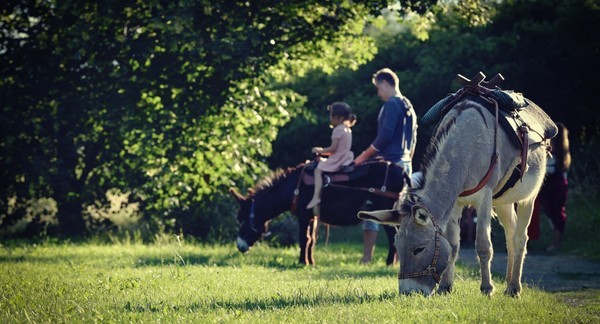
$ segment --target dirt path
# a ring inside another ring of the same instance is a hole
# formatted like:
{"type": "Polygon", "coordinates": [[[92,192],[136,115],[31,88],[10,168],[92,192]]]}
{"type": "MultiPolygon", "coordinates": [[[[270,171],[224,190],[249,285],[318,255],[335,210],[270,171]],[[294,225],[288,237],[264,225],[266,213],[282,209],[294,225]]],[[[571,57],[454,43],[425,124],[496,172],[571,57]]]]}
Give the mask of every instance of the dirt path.
{"type": "MultiPolygon", "coordinates": [[[[553,256],[528,254],[525,260],[522,283],[551,292],[564,291],[571,291],[583,289],[600,289],[600,262],[593,262],[569,256],[553,256]]],[[[479,265],[474,248],[460,248],[458,263],[479,269],[479,265]]],[[[507,254],[503,252],[495,252],[492,262],[492,273],[505,278],[507,254]]]]}

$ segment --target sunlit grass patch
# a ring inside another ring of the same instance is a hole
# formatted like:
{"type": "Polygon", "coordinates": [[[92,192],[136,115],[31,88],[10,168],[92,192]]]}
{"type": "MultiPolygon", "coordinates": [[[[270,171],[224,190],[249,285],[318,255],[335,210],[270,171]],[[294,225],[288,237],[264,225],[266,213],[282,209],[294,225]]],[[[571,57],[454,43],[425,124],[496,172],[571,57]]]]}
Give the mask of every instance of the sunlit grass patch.
{"type": "Polygon", "coordinates": [[[297,265],[297,248],[272,248],[265,244],[259,244],[246,254],[238,253],[234,245],[202,245],[173,240],[150,245],[134,244],[68,244],[9,247],[0,248],[0,322],[86,322],[99,321],[118,322],[131,321],[154,322],[230,322],[429,322],[593,322],[598,320],[598,291],[589,292],[566,294],[551,294],[535,289],[525,287],[520,300],[502,295],[505,285],[496,277],[497,293],[490,298],[479,293],[478,271],[459,266],[454,293],[427,298],[419,295],[402,296],[397,293],[397,266],[387,267],[381,254],[372,265],[359,265],[360,246],[336,243],[319,249],[316,256],[319,263],[312,268],[297,265]]]}

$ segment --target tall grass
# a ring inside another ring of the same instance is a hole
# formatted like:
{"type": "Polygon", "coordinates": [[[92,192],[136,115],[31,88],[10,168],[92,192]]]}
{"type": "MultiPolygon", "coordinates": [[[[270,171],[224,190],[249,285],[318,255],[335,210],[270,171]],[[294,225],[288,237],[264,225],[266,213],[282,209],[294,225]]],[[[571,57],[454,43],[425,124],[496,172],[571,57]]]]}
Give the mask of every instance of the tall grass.
{"type": "MultiPolygon", "coordinates": [[[[48,322],[340,322],[511,322],[528,323],[567,322],[599,322],[598,292],[565,295],[548,293],[526,286],[521,299],[510,298],[498,293],[490,298],[479,294],[477,270],[460,267],[454,294],[429,298],[418,296],[399,296],[397,290],[396,267],[384,266],[384,249],[378,249],[375,263],[368,266],[358,265],[361,248],[359,244],[335,243],[317,249],[317,267],[297,266],[297,248],[272,248],[262,243],[243,256],[232,245],[214,245],[192,244],[174,236],[164,236],[151,245],[128,242],[108,244],[77,244],[5,245],[0,248],[0,323],[48,322]]],[[[497,289],[501,292],[505,286],[496,278],[497,289]]]]}

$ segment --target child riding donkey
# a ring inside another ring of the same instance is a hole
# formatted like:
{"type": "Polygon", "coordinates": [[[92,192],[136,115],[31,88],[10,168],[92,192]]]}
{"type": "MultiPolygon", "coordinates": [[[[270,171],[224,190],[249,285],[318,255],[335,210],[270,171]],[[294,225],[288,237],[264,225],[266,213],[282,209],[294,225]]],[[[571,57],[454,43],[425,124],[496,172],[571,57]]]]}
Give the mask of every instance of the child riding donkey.
{"type": "Polygon", "coordinates": [[[330,112],[330,123],[333,128],[331,139],[331,145],[325,148],[319,147],[313,147],[312,152],[321,156],[328,156],[328,158],[320,160],[314,172],[315,180],[313,197],[306,207],[308,209],[312,209],[320,203],[320,195],[322,187],[322,173],[339,171],[344,166],[351,164],[354,160],[354,156],[351,150],[352,142],[352,132],[350,128],[356,123],[356,115],[352,113],[350,106],[344,102],[336,102],[327,107],[330,112]]]}

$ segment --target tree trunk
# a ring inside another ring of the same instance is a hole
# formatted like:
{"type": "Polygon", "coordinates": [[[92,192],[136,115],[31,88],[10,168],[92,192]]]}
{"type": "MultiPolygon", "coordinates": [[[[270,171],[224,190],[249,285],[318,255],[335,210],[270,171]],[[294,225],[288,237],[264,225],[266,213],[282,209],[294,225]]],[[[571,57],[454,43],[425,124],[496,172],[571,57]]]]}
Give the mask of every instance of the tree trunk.
{"type": "Polygon", "coordinates": [[[85,232],[85,225],[82,214],[83,210],[81,199],[78,197],[73,197],[63,196],[61,200],[57,200],[58,211],[59,231],[62,236],[73,237],[77,237],[83,235],[85,232]]]}

